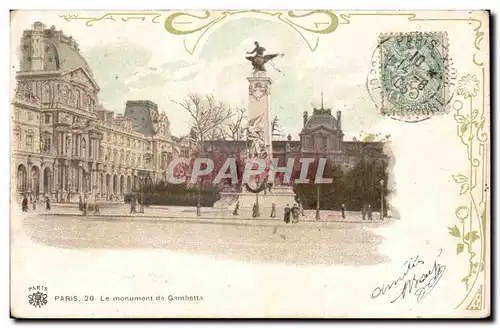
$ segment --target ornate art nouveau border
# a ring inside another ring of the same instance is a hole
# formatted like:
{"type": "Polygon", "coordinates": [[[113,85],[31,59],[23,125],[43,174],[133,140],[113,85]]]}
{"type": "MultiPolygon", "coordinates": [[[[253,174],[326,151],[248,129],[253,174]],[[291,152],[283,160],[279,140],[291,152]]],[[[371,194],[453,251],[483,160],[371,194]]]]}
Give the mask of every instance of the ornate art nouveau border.
{"type": "Polygon", "coordinates": [[[424,13],[400,12],[347,12],[337,15],[333,11],[323,10],[310,11],[303,14],[296,14],[293,10],[283,11],[242,10],[238,11],[212,11],[206,10],[200,15],[194,15],[190,13],[170,11],[164,12],[112,12],[96,17],[81,17],[77,14],[68,14],[60,15],[65,21],[82,20],[90,27],[99,22],[109,20],[116,22],[127,22],[132,20],[149,21],[155,24],[162,23],[167,33],[182,36],[195,35],[196,39],[190,47],[184,42],[185,50],[190,54],[194,53],[204,35],[211,29],[231,16],[247,14],[256,14],[269,17],[286,24],[300,35],[313,53],[318,48],[320,36],[334,32],[338,27],[351,24],[360,16],[405,16],[410,22],[433,21],[453,21],[466,23],[470,25],[475,36],[473,45],[476,50],[471,59],[474,69],[469,72],[463,72],[456,87],[455,94],[450,103],[457,126],[457,136],[464,146],[469,171],[453,174],[452,178],[459,186],[457,191],[463,200],[461,205],[453,210],[458,222],[448,229],[450,234],[457,239],[456,251],[457,255],[467,255],[465,265],[467,270],[463,279],[465,290],[463,298],[458,302],[456,308],[462,308],[465,303],[467,310],[484,310],[486,293],[484,291],[488,286],[488,265],[487,256],[489,205],[489,187],[490,179],[489,160],[489,124],[486,119],[490,115],[489,106],[485,105],[485,93],[487,82],[484,62],[478,59],[485,33],[481,22],[473,17],[461,18],[430,18],[420,17],[424,13]],[[315,20],[304,25],[299,19],[309,16],[315,20]]]}

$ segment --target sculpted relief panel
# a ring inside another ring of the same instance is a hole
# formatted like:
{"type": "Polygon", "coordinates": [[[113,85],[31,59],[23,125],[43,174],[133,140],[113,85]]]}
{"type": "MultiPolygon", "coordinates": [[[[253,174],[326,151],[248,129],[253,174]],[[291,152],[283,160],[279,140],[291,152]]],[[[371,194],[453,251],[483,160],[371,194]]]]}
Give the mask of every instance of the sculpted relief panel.
{"type": "Polygon", "coordinates": [[[58,123],[62,124],[71,125],[73,122],[73,116],[70,114],[62,112],[61,111],[58,115],[58,123]]]}

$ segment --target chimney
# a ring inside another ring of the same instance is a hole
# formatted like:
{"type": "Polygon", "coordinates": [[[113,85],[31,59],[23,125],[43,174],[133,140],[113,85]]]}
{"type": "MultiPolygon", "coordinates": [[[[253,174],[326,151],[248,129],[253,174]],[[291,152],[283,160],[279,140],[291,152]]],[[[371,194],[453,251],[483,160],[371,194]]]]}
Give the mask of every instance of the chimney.
{"type": "Polygon", "coordinates": [[[103,109],[99,109],[97,112],[97,113],[99,120],[104,121],[105,121],[105,115],[106,111],[103,109]]]}
{"type": "Polygon", "coordinates": [[[107,111],[106,114],[106,121],[109,123],[113,123],[114,113],[113,111],[107,111]]]}
{"type": "Polygon", "coordinates": [[[337,111],[337,128],[338,130],[342,130],[341,125],[341,111],[339,111],[341,110],[337,111]]]}
{"type": "Polygon", "coordinates": [[[44,36],[43,36],[45,28],[46,28],[44,24],[40,22],[35,22],[32,27],[31,40],[31,50],[28,59],[30,62],[30,70],[35,71],[40,71],[44,69],[44,59],[45,51],[44,36]]]}
{"type": "Polygon", "coordinates": [[[305,111],[303,113],[303,126],[304,128],[308,119],[308,113],[309,112],[305,111]]]}

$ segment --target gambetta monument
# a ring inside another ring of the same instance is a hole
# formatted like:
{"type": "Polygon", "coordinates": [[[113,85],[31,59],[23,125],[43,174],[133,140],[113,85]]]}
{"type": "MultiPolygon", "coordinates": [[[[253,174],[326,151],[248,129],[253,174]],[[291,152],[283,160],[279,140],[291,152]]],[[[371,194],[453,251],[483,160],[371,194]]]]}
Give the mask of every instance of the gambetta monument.
{"type": "Polygon", "coordinates": [[[254,165],[254,169],[260,164],[256,162],[265,163],[265,167],[260,168],[264,171],[259,175],[250,177],[243,185],[243,189],[240,193],[230,192],[222,192],[221,199],[215,206],[221,208],[234,206],[238,201],[241,208],[251,208],[256,204],[258,208],[270,208],[274,202],[278,208],[283,207],[287,204],[292,205],[294,201],[295,195],[291,186],[275,185],[271,188],[273,177],[272,140],[270,110],[270,100],[272,80],[267,75],[265,64],[280,55],[276,54],[264,55],[266,49],[257,42],[253,51],[247,53],[246,59],[251,62],[253,69],[251,75],[247,77],[249,98],[247,114],[248,121],[247,128],[248,147],[241,154],[241,158],[246,159],[246,165],[254,165]]]}

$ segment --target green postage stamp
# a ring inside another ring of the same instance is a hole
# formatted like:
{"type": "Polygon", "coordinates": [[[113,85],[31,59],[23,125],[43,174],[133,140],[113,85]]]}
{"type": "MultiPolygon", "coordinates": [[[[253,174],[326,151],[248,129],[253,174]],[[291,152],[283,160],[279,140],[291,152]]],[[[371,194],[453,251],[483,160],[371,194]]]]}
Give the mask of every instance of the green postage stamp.
{"type": "Polygon", "coordinates": [[[447,41],[447,34],[443,32],[411,32],[409,33],[381,34],[379,39],[380,53],[380,72],[382,99],[382,114],[408,121],[420,121],[430,117],[431,115],[445,113],[449,95],[447,78],[448,64],[447,52],[448,48],[447,41]]]}

